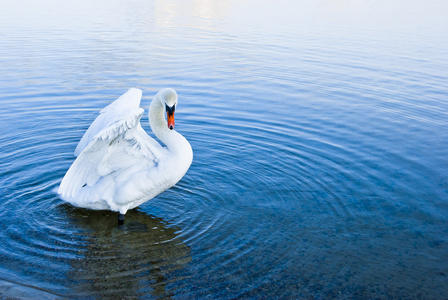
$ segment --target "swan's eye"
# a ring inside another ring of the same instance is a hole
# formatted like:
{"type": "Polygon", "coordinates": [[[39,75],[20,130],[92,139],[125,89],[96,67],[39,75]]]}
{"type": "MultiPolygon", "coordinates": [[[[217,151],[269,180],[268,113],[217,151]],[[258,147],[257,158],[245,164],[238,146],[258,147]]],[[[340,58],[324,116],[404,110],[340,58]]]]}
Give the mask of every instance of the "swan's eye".
{"type": "Polygon", "coordinates": [[[175,105],[171,106],[171,107],[166,104],[166,111],[168,115],[173,115],[175,110],[175,105]]]}

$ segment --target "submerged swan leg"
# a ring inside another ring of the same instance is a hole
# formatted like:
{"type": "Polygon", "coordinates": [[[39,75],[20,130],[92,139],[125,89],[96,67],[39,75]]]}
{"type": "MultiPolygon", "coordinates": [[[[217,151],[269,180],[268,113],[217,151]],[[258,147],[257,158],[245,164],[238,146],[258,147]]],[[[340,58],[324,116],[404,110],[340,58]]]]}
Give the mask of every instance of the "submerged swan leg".
{"type": "Polygon", "coordinates": [[[124,224],[125,216],[124,214],[119,213],[118,219],[118,223],[119,225],[123,225],[124,224]]]}

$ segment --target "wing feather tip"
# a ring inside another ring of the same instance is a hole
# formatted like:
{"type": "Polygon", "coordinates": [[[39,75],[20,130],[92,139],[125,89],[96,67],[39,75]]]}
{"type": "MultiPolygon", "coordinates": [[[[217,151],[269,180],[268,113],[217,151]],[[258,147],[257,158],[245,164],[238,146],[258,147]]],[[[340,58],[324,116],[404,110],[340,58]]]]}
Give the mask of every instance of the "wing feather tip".
{"type": "Polygon", "coordinates": [[[134,87],[130,88],[128,91],[128,93],[132,93],[136,95],[137,96],[141,97],[142,95],[142,90],[138,88],[134,87]]]}

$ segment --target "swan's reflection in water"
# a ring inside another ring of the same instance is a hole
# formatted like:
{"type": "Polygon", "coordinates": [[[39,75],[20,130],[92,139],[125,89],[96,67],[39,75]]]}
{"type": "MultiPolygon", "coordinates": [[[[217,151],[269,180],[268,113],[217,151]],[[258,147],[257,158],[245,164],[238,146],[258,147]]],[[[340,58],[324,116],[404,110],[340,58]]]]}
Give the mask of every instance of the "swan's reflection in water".
{"type": "Polygon", "coordinates": [[[84,245],[78,248],[81,259],[71,261],[72,270],[67,274],[78,296],[106,298],[130,298],[146,296],[169,297],[172,293],[167,289],[167,284],[176,282],[178,279],[174,273],[183,268],[185,264],[191,261],[190,249],[176,237],[178,229],[174,228],[161,219],[136,210],[128,211],[124,225],[118,226],[117,221],[117,213],[101,211],[92,211],[70,208],[74,222],[84,229],[81,233],[83,237],[84,245]]]}

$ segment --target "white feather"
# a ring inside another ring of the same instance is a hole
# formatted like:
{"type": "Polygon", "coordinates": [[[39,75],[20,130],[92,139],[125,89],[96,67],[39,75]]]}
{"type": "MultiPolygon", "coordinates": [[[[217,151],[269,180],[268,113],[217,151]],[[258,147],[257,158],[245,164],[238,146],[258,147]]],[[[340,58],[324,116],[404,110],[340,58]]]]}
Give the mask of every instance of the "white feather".
{"type": "Polygon", "coordinates": [[[135,207],[159,194],[176,183],[187,172],[192,160],[192,152],[191,147],[184,137],[173,130],[168,130],[166,123],[162,124],[165,96],[171,101],[174,93],[177,102],[177,95],[174,90],[168,89],[163,90],[156,95],[150,108],[150,119],[159,120],[151,123],[151,127],[160,140],[166,144],[167,148],[163,147],[146,133],[140,125],[140,120],[144,111],[139,107],[142,94],[141,90],[133,88],[102,110],[81,139],[75,151],[76,159],[64,177],[58,191],[62,198],[76,206],[94,209],[108,209],[124,213],[129,209],[135,207]]]}

